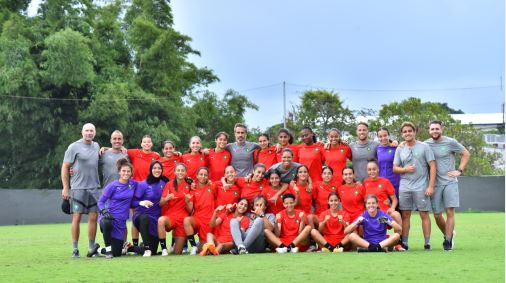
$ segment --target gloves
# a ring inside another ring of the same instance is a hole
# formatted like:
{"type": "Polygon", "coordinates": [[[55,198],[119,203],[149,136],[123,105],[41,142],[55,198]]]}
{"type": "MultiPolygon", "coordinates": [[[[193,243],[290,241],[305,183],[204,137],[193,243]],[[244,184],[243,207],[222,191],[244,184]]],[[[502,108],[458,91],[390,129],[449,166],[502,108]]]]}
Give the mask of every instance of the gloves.
{"type": "Polygon", "coordinates": [[[379,223],[387,224],[390,225],[390,221],[387,217],[383,216],[379,216],[381,217],[377,217],[379,218],[377,219],[379,223]]]}
{"type": "Polygon", "coordinates": [[[100,213],[104,219],[113,220],[114,218],[107,209],[103,208],[105,209],[100,210],[100,213]]]}

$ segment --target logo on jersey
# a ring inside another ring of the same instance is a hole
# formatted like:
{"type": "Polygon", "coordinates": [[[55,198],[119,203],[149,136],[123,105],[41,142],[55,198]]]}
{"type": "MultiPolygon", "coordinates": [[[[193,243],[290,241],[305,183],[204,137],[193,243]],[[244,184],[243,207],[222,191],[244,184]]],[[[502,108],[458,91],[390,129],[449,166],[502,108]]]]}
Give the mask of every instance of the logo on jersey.
{"type": "Polygon", "coordinates": [[[201,160],[199,161],[203,161],[203,157],[198,158],[201,160]]]}
{"type": "Polygon", "coordinates": [[[263,188],[262,184],[261,186],[260,184],[259,189],[262,190],[263,188]]]}
{"type": "Polygon", "coordinates": [[[340,150],[341,153],[344,153],[344,149],[342,147],[340,150]]]}
{"type": "Polygon", "coordinates": [[[389,154],[392,154],[393,151],[390,149],[388,151],[389,154]]]}
{"type": "Polygon", "coordinates": [[[383,187],[381,183],[380,185],[379,183],[378,188],[382,188],[383,187]]]}
{"type": "Polygon", "coordinates": [[[211,193],[212,189],[210,187],[209,189],[208,187],[207,192],[211,193]]]}
{"type": "Polygon", "coordinates": [[[234,195],[237,196],[238,194],[238,192],[234,191],[234,195]]]}
{"type": "Polygon", "coordinates": [[[370,151],[371,150],[368,146],[367,150],[370,151]]]}
{"type": "Polygon", "coordinates": [[[223,155],[223,159],[227,159],[227,155],[223,155]]]}
{"type": "Polygon", "coordinates": [[[360,194],[359,193],[358,190],[355,190],[354,193],[356,195],[360,194]]]}
{"type": "Polygon", "coordinates": [[[295,223],[299,224],[300,220],[298,218],[297,220],[296,218],[295,223]]]}
{"type": "Polygon", "coordinates": [[[331,190],[335,191],[337,189],[335,188],[337,187],[333,186],[332,185],[331,190]]]}
{"type": "Polygon", "coordinates": [[[268,150],[268,154],[272,154],[272,151],[270,150],[268,150]]]}
{"type": "Polygon", "coordinates": [[[314,148],[314,151],[318,152],[319,150],[319,148],[314,148]]]}

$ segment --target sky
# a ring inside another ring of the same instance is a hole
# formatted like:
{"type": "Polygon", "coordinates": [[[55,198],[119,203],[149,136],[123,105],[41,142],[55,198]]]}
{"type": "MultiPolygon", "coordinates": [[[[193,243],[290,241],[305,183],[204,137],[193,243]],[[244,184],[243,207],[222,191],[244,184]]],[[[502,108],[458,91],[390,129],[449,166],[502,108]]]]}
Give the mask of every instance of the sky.
{"type": "Polygon", "coordinates": [[[209,67],[220,78],[220,82],[211,85],[207,88],[221,96],[230,88],[246,96],[260,107],[258,111],[248,110],[245,116],[248,126],[264,129],[283,120],[283,82],[286,82],[286,103],[288,111],[298,104],[304,91],[310,89],[325,89],[338,93],[346,106],[353,110],[365,108],[379,110],[383,104],[400,101],[409,97],[419,97],[422,101],[445,102],[451,107],[469,113],[501,112],[504,101],[504,44],[504,0],[413,0],[353,1],[331,0],[302,1],[296,0],[258,0],[254,1],[234,0],[171,0],[176,30],[192,38],[191,46],[202,53],[200,57],[194,56],[188,59],[200,67],[209,67]]]}

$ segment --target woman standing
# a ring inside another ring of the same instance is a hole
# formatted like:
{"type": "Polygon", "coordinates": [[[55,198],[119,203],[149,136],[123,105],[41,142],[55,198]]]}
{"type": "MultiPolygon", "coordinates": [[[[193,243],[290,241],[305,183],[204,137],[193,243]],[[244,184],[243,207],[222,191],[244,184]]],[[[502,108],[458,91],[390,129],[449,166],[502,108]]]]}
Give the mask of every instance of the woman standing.
{"type": "Polygon", "coordinates": [[[268,169],[273,165],[277,163],[277,160],[276,147],[270,145],[269,135],[265,133],[258,135],[258,143],[260,147],[260,149],[255,150],[253,154],[255,164],[260,164],[258,163],[264,164],[267,169],[268,169]]]}
{"type": "Polygon", "coordinates": [[[171,141],[168,140],[163,143],[163,147],[162,151],[164,156],[160,158],[163,168],[163,175],[169,179],[170,180],[176,179],[175,178],[175,167],[177,164],[182,162],[182,158],[179,154],[175,154],[176,148],[175,144],[171,141]]]}
{"type": "Polygon", "coordinates": [[[145,134],[141,141],[141,149],[128,149],[127,152],[129,158],[133,166],[133,175],[132,179],[139,182],[145,180],[150,173],[150,168],[152,161],[160,159],[159,153],[152,151],[153,145],[151,136],[145,134]]]}
{"type": "Polygon", "coordinates": [[[209,179],[213,182],[219,181],[224,175],[225,168],[230,164],[231,156],[230,151],[226,150],[226,146],[228,142],[229,136],[226,132],[219,132],[215,138],[216,148],[208,150],[209,175],[209,179]]]}
{"type": "Polygon", "coordinates": [[[395,195],[399,198],[399,191],[400,175],[393,172],[393,164],[396,148],[391,146],[391,142],[388,129],[383,127],[382,127],[377,130],[377,136],[380,144],[377,148],[377,154],[379,170],[379,176],[386,178],[390,181],[393,186],[395,190],[395,195]]]}
{"type": "Polygon", "coordinates": [[[298,162],[298,149],[299,145],[298,144],[294,144],[294,138],[292,134],[288,129],[282,128],[278,131],[278,136],[277,134],[278,139],[279,149],[277,155],[276,153],[277,161],[278,162],[282,162],[282,154],[285,148],[286,149],[290,149],[292,153],[292,161],[294,162],[298,162]]]}
{"type": "Polygon", "coordinates": [[[327,139],[330,145],[329,148],[324,150],[324,158],[326,165],[332,169],[334,173],[333,177],[333,181],[340,184],[342,181],[342,171],[346,166],[347,160],[351,160],[352,156],[351,149],[349,145],[342,143],[341,138],[341,134],[339,130],[332,128],[328,133],[327,139]]]}
{"type": "Polygon", "coordinates": [[[315,134],[312,129],[308,127],[304,127],[300,132],[300,137],[303,143],[304,144],[299,145],[299,163],[307,166],[311,180],[312,182],[321,181],[322,169],[324,158],[323,150],[324,152],[323,144],[317,143],[315,134]]]}
{"type": "Polygon", "coordinates": [[[127,159],[123,158],[117,161],[117,167],[119,174],[119,180],[114,181],[105,188],[98,202],[98,207],[100,211],[99,223],[101,231],[103,235],[105,246],[105,253],[107,258],[117,257],[121,256],[126,231],[127,227],[126,222],[129,217],[129,212],[134,194],[137,187],[137,182],[131,180],[133,169],[132,165],[127,159]]]}
{"type": "Polygon", "coordinates": [[[159,204],[163,189],[165,186],[168,179],[163,175],[163,167],[161,161],[155,161],[151,164],[149,177],[144,181],[139,183],[134,195],[132,206],[134,209],[132,220],[133,224],[141,234],[144,242],[144,247],[145,251],[143,256],[148,257],[157,252],[158,242],[157,223],[160,216],[160,208],[159,204]]]}
{"type": "Polygon", "coordinates": [[[208,161],[208,157],[201,152],[202,146],[200,137],[194,136],[190,139],[189,148],[187,153],[183,154],[182,159],[187,168],[187,176],[191,178],[196,181],[197,170],[201,167],[207,167],[208,161]]]}

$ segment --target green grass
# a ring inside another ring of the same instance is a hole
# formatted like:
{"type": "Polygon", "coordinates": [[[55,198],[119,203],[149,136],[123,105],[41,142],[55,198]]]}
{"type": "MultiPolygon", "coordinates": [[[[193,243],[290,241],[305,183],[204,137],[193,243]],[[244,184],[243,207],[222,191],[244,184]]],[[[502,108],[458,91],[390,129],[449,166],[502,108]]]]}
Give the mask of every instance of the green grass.
{"type": "MultiPolygon", "coordinates": [[[[385,254],[360,254],[353,252],[338,254],[252,254],[241,256],[224,255],[216,257],[178,256],[144,258],[137,256],[129,256],[107,260],[103,258],[90,258],[70,259],[71,250],[70,231],[70,224],[7,226],[0,227],[0,242],[4,245],[0,250],[0,282],[86,282],[90,281],[119,282],[226,282],[235,281],[263,283],[268,282],[457,282],[504,282],[504,213],[457,213],[457,234],[455,251],[449,252],[442,252],[442,236],[433,221],[432,252],[424,252],[419,215],[413,215],[410,239],[410,251],[405,253],[394,252],[385,254]]],[[[86,233],[82,233],[80,245],[81,254],[85,257],[87,242],[86,233]]],[[[82,224],[81,231],[86,232],[86,225],[82,224]]],[[[102,244],[101,233],[96,236],[102,244]]]]}

